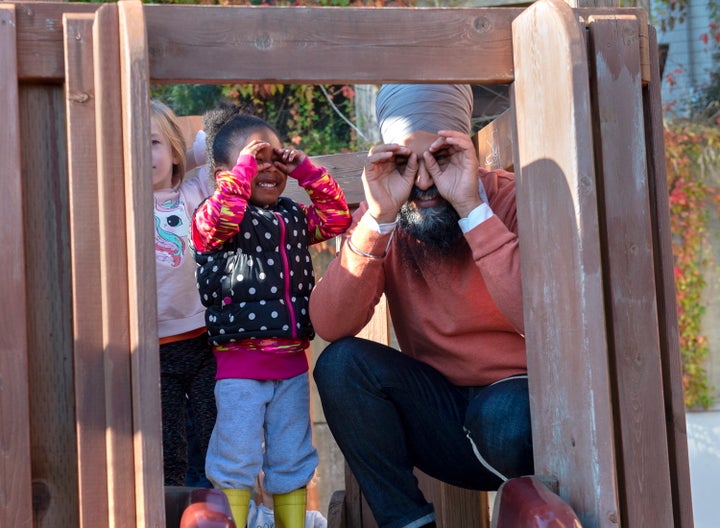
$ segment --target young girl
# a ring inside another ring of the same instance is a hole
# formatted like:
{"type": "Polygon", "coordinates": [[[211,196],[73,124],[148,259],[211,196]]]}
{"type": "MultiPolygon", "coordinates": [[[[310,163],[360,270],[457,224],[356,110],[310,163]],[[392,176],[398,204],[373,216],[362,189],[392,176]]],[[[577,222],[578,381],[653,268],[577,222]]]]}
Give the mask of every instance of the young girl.
{"type": "Polygon", "coordinates": [[[153,100],[151,104],[152,171],[154,199],[155,246],[157,283],[158,330],[160,341],[161,390],[163,437],[164,485],[184,486],[188,467],[186,409],[189,405],[195,428],[193,432],[203,461],[214,423],[216,412],[214,397],[215,359],[208,344],[204,320],[204,308],[198,296],[195,278],[196,264],[189,244],[190,222],[195,209],[211,192],[211,182],[199,176],[184,181],[186,158],[185,141],[175,115],[164,103],[153,100]]]}
{"type": "Polygon", "coordinates": [[[308,304],[314,278],[308,246],[342,234],[350,224],[350,214],[342,189],[323,167],[316,167],[303,152],[281,147],[278,135],[267,123],[256,117],[239,113],[238,107],[224,107],[205,114],[204,125],[209,146],[208,159],[216,180],[216,191],[195,211],[191,237],[196,251],[198,287],[206,310],[206,324],[218,367],[215,392],[218,414],[208,450],[206,472],[212,484],[226,492],[237,527],[244,526],[256,475],[263,469],[266,489],[273,495],[276,521],[280,528],[303,528],[305,524],[306,486],[314,474],[318,458],[311,440],[307,349],[314,333],[309,320],[308,304]],[[289,174],[308,192],[313,204],[310,208],[282,196],[289,174]]]}

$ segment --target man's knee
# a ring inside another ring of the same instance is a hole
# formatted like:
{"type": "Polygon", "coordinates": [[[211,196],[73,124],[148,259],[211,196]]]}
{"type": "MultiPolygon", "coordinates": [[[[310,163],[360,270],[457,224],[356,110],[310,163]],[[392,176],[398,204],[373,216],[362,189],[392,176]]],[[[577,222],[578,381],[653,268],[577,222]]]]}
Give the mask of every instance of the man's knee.
{"type": "Polygon", "coordinates": [[[314,379],[319,388],[325,387],[331,383],[336,382],[343,379],[344,373],[348,371],[355,348],[356,338],[351,337],[347,337],[338,340],[328,345],[319,356],[316,362],[313,372],[314,379]]]}

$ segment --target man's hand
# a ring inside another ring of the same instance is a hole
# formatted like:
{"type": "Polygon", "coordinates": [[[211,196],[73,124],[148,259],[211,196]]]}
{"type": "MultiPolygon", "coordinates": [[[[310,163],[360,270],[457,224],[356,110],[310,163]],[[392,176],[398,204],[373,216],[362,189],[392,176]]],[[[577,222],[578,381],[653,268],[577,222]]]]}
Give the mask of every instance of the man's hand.
{"type": "Polygon", "coordinates": [[[413,187],[418,167],[417,155],[411,152],[409,148],[395,144],[382,144],[372,148],[369,153],[364,168],[362,179],[365,196],[368,203],[368,213],[379,223],[387,223],[394,222],[401,207],[407,200],[413,187]]]}
{"type": "Polygon", "coordinates": [[[461,217],[465,217],[476,207],[482,203],[479,193],[478,178],[478,160],[472,140],[468,135],[454,131],[442,130],[438,132],[438,137],[423,154],[424,163],[440,195],[449,202],[461,217]],[[444,149],[447,151],[448,158],[442,167],[432,154],[444,149]]]}

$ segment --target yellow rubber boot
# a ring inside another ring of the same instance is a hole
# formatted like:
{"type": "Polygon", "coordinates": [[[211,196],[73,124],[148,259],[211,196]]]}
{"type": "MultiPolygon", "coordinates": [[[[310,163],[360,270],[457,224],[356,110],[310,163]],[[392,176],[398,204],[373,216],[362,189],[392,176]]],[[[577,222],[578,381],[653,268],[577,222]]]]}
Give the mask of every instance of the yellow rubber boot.
{"type": "Polygon", "coordinates": [[[222,490],[224,492],[228,499],[233,519],[235,522],[236,528],[245,528],[249,509],[249,504],[251,497],[252,490],[226,488],[222,490]]]}
{"type": "Polygon", "coordinates": [[[273,494],[274,511],[274,515],[277,528],[305,528],[307,497],[306,488],[303,487],[284,494],[273,494]]]}

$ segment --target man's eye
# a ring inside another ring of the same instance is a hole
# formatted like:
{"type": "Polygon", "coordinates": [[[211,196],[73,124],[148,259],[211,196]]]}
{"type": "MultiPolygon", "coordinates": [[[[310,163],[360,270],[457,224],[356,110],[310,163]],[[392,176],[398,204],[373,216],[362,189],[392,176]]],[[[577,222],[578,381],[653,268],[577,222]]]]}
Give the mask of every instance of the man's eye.
{"type": "Polygon", "coordinates": [[[396,156],[395,159],[395,164],[398,170],[401,174],[404,173],[405,170],[408,162],[408,158],[404,156],[396,156]]]}
{"type": "Polygon", "coordinates": [[[447,166],[449,164],[450,156],[447,152],[439,152],[435,154],[434,153],[434,158],[437,163],[439,167],[443,168],[447,166]]]}

